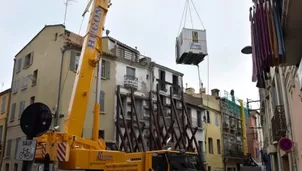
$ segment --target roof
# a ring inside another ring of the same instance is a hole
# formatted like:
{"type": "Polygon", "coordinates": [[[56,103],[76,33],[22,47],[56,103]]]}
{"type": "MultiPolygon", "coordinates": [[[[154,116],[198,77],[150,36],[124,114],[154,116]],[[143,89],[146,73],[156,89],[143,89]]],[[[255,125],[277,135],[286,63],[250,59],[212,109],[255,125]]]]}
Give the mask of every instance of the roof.
{"type": "Polygon", "coordinates": [[[108,36],[105,36],[101,38],[107,38],[112,41],[115,42],[117,42],[120,46],[124,46],[126,48],[135,52],[139,53],[139,51],[137,49],[133,48],[130,46],[112,37],[108,36]]]}
{"type": "Polygon", "coordinates": [[[66,27],[62,24],[56,24],[52,25],[45,25],[32,39],[18,52],[15,56],[15,57],[19,55],[33,40],[37,37],[38,37],[41,32],[45,29],[49,27],[56,27],[60,26],[65,28],[66,27]]]}
{"type": "Polygon", "coordinates": [[[186,103],[192,106],[194,106],[198,108],[204,109],[202,105],[203,99],[201,98],[195,97],[191,95],[189,95],[185,93],[184,94],[184,99],[186,103]]]}
{"type": "Polygon", "coordinates": [[[1,92],[0,91],[0,96],[5,95],[3,94],[7,94],[11,92],[11,88],[5,90],[1,92]]]}
{"type": "Polygon", "coordinates": [[[152,62],[152,65],[162,69],[166,71],[168,71],[172,73],[176,74],[180,76],[183,76],[184,74],[180,72],[179,72],[167,67],[154,62],[152,62]]]}

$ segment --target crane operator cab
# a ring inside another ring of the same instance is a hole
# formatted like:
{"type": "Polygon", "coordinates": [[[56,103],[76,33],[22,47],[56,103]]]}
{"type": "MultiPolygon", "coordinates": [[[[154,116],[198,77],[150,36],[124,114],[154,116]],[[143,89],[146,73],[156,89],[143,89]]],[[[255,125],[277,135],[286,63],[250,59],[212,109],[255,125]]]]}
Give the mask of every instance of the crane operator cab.
{"type": "Polygon", "coordinates": [[[174,171],[203,171],[202,166],[200,162],[196,153],[185,153],[185,152],[181,150],[180,152],[176,151],[168,151],[162,152],[164,151],[153,152],[152,155],[152,169],[155,171],[169,171],[167,170],[174,171]]]}

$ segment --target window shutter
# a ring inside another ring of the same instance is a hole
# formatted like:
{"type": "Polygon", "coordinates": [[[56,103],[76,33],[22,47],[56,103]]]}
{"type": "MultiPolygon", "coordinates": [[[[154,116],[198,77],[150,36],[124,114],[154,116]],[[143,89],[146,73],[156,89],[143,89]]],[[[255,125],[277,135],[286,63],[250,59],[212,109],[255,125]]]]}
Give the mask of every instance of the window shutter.
{"type": "Polygon", "coordinates": [[[2,99],[1,112],[2,113],[6,112],[5,111],[6,105],[6,97],[8,96],[3,96],[2,99]]]}
{"type": "Polygon", "coordinates": [[[109,81],[110,77],[110,61],[106,60],[105,65],[105,69],[106,79],[108,79],[109,81]]]}
{"type": "Polygon", "coordinates": [[[31,52],[30,57],[30,65],[32,65],[34,56],[34,52],[31,52]]]}
{"type": "Polygon", "coordinates": [[[70,62],[70,66],[69,66],[71,71],[75,71],[75,62],[76,58],[75,60],[76,56],[76,52],[75,51],[71,51],[70,62]]]}

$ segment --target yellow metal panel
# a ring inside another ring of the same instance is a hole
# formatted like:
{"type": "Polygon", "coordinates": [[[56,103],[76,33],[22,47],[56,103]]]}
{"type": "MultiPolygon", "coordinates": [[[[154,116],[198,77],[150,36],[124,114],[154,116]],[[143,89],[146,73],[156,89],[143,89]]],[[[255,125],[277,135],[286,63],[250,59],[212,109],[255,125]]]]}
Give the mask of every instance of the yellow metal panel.
{"type": "Polygon", "coordinates": [[[241,117],[242,123],[241,121],[243,136],[243,152],[244,156],[246,155],[247,151],[247,146],[246,131],[246,127],[245,114],[243,102],[243,100],[239,100],[241,109],[241,117]]]}

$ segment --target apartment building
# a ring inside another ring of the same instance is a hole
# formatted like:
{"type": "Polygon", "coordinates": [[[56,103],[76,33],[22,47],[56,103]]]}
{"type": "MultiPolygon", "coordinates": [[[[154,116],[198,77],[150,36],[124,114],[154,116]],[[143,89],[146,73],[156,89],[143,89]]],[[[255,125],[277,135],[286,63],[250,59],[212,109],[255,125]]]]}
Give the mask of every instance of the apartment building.
{"type": "Polygon", "coordinates": [[[1,103],[0,110],[0,156],[1,158],[0,163],[0,167],[2,164],[2,160],[5,148],[5,140],[6,124],[7,118],[9,111],[9,105],[11,89],[8,89],[1,92],[0,93],[0,105],[1,103]]]}
{"type": "MultiPolygon", "coordinates": [[[[3,165],[2,169],[6,171],[21,170],[21,162],[15,160],[16,151],[16,147],[19,139],[26,138],[21,130],[19,124],[19,119],[24,109],[30,104],[36,102],[42,102],[49,106],[53,114],[58,114],[53,116],[53,125],[59,125],[61,130],[63,130],[63,122],[66,117],[72,89],[80,56],[82,37],[75,34],[65,29],[64,25],[46,25],[43,29],[22,48],[16,55],[14,59],[14,67],[12,81],[11,97],[10,102],[7,128],[6,145],[6,150],[3,159],[3,165]]],[[[115,80],[110,78],[110,75],[115,75],[114,64],[110,65],[112,55],[104,52],[103,55],[104,62],[102,64],[102,79],[101,96],[100,98],[102,119],[100,125],[100,136],[107,125],[113,124],[103,120],[112,117],[102,114],[113,113],[112,108],[107,108],[114,97],[115,92],[106,90],[113,84],[115,80]]],[[[83,131],[83,137],[91,137],[92,131],[93,106],[96,95],[96,80],[93,80],[85,124],[83,131]]],[[[110,135],[105,135],[105,139],[111,139],[110,135]]]]}
{"type": "Polygon", "coordinates": [[[249,152],[247,150],[246,135],[246,131],[243,129],[247,127],[246,123],[243,128],[244,123],[248,122],[248,111],[249,110],[245,109],[243,118],[242,115],[241,105],[238,98],[235,95],[234,89],[230,92],[224,91],[224,94],[220,100],[220,104],[222,117],[222,132],[224,148],[223,156],[223,160],[225,168],[230,171],[235,171],[240,170],[240,165],[243,164],[244,152],[249,152]]]}
{"type": "Polygon", "coordinates": [[[259,112],[255,111],[251,111],[249,116],[247,119],[246,123],[247,127],[246,129],[248,153],[250,153],[252,158],[258,162],[261,162],[261,152],[260,154],[261,147],[261,143],[260,141],[261,135],[259,132],[260,125],[259,124],[259,112]]]}
{"type": "Polygon", "coordinates": [[[220,109],[220,102],[219,91],[220,90],[216,89],[211,90],[211,94],[206,94],[206,90],[205,88],[201,88],[199,93],[193,93],[195,92],[194,88],[187,88],[186,90],[186,94],[192,95],[195,97],[202,97],[202,107],[205,109],[203,113],[203,119],[205,124],[204,127],[204,133],[205,139],[204,143],[206,155],[206,166],[207,170],[215,170],[220,171],[224,170],[223,159],[222,155],[223,153],[223,142],[221,128],[221,121],[222,121],[220,109]]]}
{"type": "MultiPolygon", "coordinates": [[[[185,92],[184,97],[186,103],[189,115],[191,118],[192,123],[193,127],[197,127],[198,129],[198,131],[196,133],[196,138],[198,142],[200,149],[202,153],[202,159],[205,165],[206,165],[206,146],[205,141],[206,143],[205,136],[205,122],[204,118],[206,113],[206,111],[202,105],[202,103],[203,99],[200,97],[198,97],[187,94],[187,91],[193,91],[191,90],[186,90],[186,94],[185,92]]],[[[188,133],[190,133],[189,130],[188,133]]]]}
{"type": "MultiPolygon", "coordinates": [[[[116,56],[116,74],[115,78],[117,87],[115,120],[116,122],[115,136],[121,151],[137,151],[157,149],[162,149],[164,145],[169,145],[173,146],[179,142],[175,136],[180,137],[181,130],[184,129],[184,125],[188,124],[187,133],[188,137],[195,136],[198,143],[197,146],[193,143],[194,150],[200,150],[200,154],[204,154],[204,141],[203,126],[201,118],[203,109],[196,104],[196,99],[186,98],[182,95],[182,88],[183,84],[182,80],[183,74],[154,62],[148,57],[141,55],[136,48],[132,48],[107,35],[108,45],[109,52],[116,56]],[[197,133],[193,136],[192,128],[198,127],[197,133]],[[181,110],[185,107],[187,107],[187,113],[183,114],[181,110]],[[171,137],[169,144],[165,144],[165,141],[171,137]],[[161,127],[161,130],[156,129],[156,125],[161,127]],[[189,117],[190,123],[187,121],[189,117]],[[171,122],[171,117],[174,122],[171,122]],[[171,128],[176,131],[171,131],[171,128]],[[191,102],[186,101],[189,99],[191,102]]],[[[188,140],[186,145],[188,146],[188,140]]]]}
{"type": "Polygon", "coordinates": [[[293,113],[290,116],[290,110],[288,104],[288,100],[286,92],[284,87],[283,68],[279,67],[276,67],[271,70],[269,74],[270,76],[268,80],[266,80],[266,87],[259,90],[260,91],[261,111],[262,118],[263,122],[263,130],[264,142],[263,155],[266,166],[274,170],[287,170],[291,171],[296,169],[293,168],[296,167],[296,149],[286,152],[280,149],[279,140],[283,137],[287,137],[294,141],[294,135],[292,131],[291,117],[293,113]]]}

